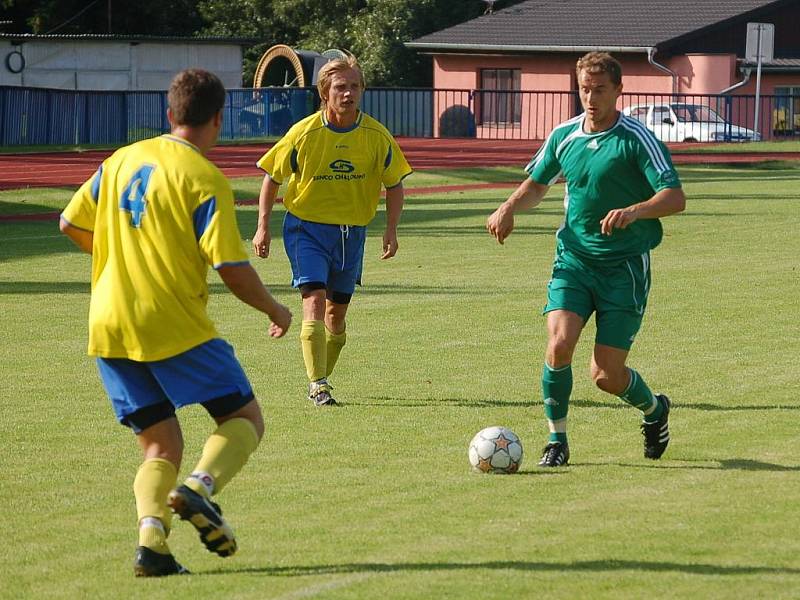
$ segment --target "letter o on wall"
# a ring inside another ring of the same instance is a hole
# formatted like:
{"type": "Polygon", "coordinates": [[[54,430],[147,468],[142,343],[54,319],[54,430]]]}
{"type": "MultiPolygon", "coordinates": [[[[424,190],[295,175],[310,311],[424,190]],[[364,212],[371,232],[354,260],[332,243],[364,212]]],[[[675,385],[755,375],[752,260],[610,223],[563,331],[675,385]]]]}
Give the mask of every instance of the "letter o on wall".
{"type": "Polygon", "coordinates": [[[6,55],[5,60],[5,65],[8,71],[12,73],[17,74],[23,71],[26,65],[25,59],[22,53],[18,50],[13,50],[6,55]]]}

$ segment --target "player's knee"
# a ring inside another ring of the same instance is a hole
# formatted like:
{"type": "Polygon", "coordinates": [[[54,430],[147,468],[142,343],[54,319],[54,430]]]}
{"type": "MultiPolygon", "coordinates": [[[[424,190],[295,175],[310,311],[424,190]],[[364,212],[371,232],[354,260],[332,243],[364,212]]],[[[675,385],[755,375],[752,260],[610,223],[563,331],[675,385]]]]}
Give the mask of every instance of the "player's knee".
{"type": "Polygon", "coordinates": [[[164,402],[158,404],[146,406],[128,415],[122,420],[123,424],[131,428],[136,435],[145,460],[154,459],[162,459],[167,460],[179,467],[181,462],[183,450],[183,441],[181,429],[175,416],[175,408],[170,402],[164,402]]]}
{"type": "Polygon", "coordinates": [[[321,282],[311,282],[300,286],[303,308],[303,320],[323,320],[325,315],[326,301],[326,293],[325,284],[321,282]]]}
{"type": "Polygon", "coordinates": [[[334,291],[328,291],[325,313],[325,324],[328,330],[334,334],[339,334],[345,331],[346,325],[346,317],[349,305],[352,298],[352,294],[334,291]]]}
{"type": "Polygon", "coordinates": [[[264,424],[262,414],[258,402],[254,396],[242,396],[235,394],[203,403],[204,407],[212,417],[218,425],[230,420],[240,418],[249,421],[252,425],[259,441],[261,440],[264,432],[264,424]]]}
{"type": "Polygon", "coordinates": [[[565,338],[554,337],[549,340],[546,355],[547,364],[554,368],[558,368],[570,364],[572,360],[572,356],[574,349],[572,345],[565,338]]]}

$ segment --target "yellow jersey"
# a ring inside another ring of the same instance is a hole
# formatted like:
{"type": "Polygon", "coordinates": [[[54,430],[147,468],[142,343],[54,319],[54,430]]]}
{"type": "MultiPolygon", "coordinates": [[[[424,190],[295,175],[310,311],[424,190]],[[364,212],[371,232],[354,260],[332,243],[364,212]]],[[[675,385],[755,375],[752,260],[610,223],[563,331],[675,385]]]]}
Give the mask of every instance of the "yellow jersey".
{"type": "Polygon", "coordinates": [[[236,221],[232,190],[226,178],[194,145],[176,136],[164,135],[121,148],[105,160],[93,177],[82,185],[60,216],[72,226],[93,232],[92,281],[89,321],[89,355],[107,358],[126,358],[138,361],[155,361],[171,357],[219,336],[206,311],[208,297],[207,268],[248,262],[236,221]]]}
{"type": "Polygon", "coordinates": [[[318,223],[366,226],[375,216],[382,186],[389,188],[399,185],[412,171],[396,141],[382,124],[361,111],[354,125],[348,128],[336,128],[327,121],[324,112],[320,111],[296,123],[256,164],[277,183],[289,182],[282,202],[288,211],[301,219],[318,223]]]}

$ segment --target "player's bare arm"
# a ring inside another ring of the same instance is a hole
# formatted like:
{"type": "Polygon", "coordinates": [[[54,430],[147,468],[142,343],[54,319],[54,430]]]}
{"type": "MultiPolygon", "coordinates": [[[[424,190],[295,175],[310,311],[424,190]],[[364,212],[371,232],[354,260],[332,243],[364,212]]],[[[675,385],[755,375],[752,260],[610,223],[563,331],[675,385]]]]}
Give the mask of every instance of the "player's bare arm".
{"type": "Polygon", "coordinates": [[[271,323],[269,330],[269,336],[278,338],[283,336],[289,329],[293,315],[287,307],[276,301],[264,285],[257,273],[250,264],[227,265],[219,268],[218,273],[227,287],[238,299],[269,316],[271,323]]]}
{"type": "Polygon", "coordinates": [[[630,206],[625,208],[612,210],[601,220],[601,234],[610,235],[615,228],[623,229],[638,219],[650,219],[666,217],[684,210],[686,199],[682,188],[668,188],[658,192],[648,200],[630,206]]]}
{"type": "Polygon", "coordinates": [[[514,229],[514,214],[521,210],[529,210],[537,206],[548,191],[549,186],[537,182],[529,178],[520,184],[504,203],[500,205],[488,219],[486,227],[490,234],[502,245],[514,229]]]}
{"type": "Polygon", "coordinates": [[[403,183],[386,190],[386,227],[383,235],[381,260],[393,257],[397,253],[399,246],[397,235],[397,231],[404,203],[404,191],[403,183]]]}
{"type": "Polygon", "coordinates": [[[268,173],[264,178],[259,196],[257,225],[256,230],[253,236],[252,244],[255,255],[266,259],[269,255],[271,240],[269,225],[272,210],[280,185],[271,179],[268,173]]]}
{"type": "Polygon", "coordinates": [[[59,225],[60,231],[66,235],[84,252],[92,255],[93,241],[93,232],[76,227],[67,222],[65,219],[61,218],[59,225]]]}

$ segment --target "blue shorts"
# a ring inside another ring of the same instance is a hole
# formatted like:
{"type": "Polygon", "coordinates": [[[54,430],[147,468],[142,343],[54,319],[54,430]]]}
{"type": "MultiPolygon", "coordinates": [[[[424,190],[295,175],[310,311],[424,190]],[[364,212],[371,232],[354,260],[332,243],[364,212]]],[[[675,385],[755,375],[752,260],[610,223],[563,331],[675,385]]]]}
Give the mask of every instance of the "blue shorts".
{"type": "Polygon", "coordinates": [[[366,226],[356,226],[321,224],[300,219],[287,211],[284,219],[283,232],[285,249],[291,265],[293,278],[292,286],[296,288],[306,283],[317,282],[324,284],[329,291],[350,294],[354,292],[356,284],[361,284],[361,279],[366,232],[366,226]]]}
{"type": "Polygon", "coordinates": [[[230,345],[222,339],[216,338],[173,357],[157,361],[141,362],[119,358],[97,358],[98,370],[118,420],[123,424],[130,426],[138,433],[137,428],[128,422],[128,417],[140,410],[166,403],[178,408],[191,404],[202,404],[223,398],[232,410],[227,411],[217,405],[217,413],[229,414],[253,399],[254,395],[250,384],[230,345]]]}

